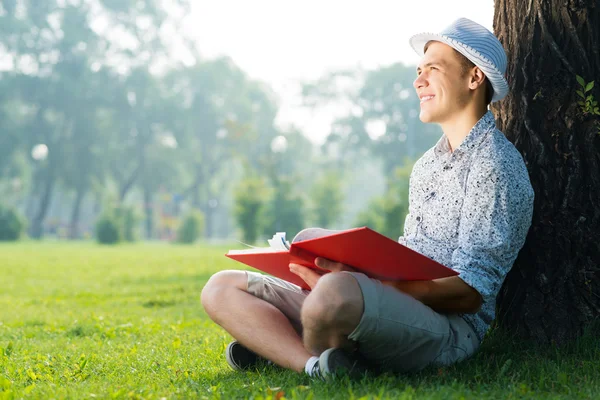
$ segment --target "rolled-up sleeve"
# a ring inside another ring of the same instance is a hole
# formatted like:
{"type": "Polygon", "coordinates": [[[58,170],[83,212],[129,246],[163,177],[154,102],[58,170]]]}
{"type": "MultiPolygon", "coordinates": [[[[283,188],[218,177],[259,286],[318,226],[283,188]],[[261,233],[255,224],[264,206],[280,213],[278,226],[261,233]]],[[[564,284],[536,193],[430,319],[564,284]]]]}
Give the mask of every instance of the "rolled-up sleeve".
{"type": "Polygon", "coordinates": [[[531,223],[533,204],[533,194],[528,178],[524,180],[522,174],[515,173],[509,164],[484,163],[470,171],[466,186],[466,190],[458,232],[458,247],[452,252],[452,267],[463,281],[478,291],[485,302],[496,296],[503,281],[524,243],[531,223]]]}

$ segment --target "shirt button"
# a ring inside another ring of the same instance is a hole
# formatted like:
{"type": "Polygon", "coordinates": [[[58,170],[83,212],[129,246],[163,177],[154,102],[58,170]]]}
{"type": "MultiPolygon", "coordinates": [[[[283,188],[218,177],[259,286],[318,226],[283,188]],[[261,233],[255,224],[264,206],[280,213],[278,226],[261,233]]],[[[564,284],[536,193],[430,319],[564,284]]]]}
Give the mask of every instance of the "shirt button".
{"type": "Polygon", "coordinates": [[[421,221],[421,217],[419,216],[417,216],[416,219],[417,221],[421,221]]]}

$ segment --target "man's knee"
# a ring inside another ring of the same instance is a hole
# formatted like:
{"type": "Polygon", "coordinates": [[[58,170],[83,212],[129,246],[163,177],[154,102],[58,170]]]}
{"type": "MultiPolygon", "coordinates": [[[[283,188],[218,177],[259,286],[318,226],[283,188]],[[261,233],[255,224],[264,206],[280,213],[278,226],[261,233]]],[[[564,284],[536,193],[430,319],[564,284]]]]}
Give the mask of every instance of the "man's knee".
{"type": "Polygon", "coordinates": [[[201,303],[208,315],[214,319],[224,302],[228,293],[232,290],[246,290],[247,284],[247,274],[243,271],[228,270],[224,271],[220,271],[211,276],[211,277],[202,290],[201,295],[201,303]]]}
{"type": "Polygon", "coordinates": [[[317,284],[305,301],[302,310],[301,316],[303,325],[307,328],[312,327],[319,327],[335,326],[346,331],[353,330],[360,320],[364,309],[363,298],[359,284],[352,275],[345,273],[329,273],[320,278],[317,284]]]}

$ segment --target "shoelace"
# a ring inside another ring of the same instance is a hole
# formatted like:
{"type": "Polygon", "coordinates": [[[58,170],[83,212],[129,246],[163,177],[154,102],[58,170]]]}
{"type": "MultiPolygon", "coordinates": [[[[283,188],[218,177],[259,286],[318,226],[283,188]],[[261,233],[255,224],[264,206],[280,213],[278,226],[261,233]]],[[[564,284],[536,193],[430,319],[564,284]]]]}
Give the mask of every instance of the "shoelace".
{"type": "Polygon", "coordinates": [[[317,361],[312,367],[309,371],[308,375],[313,378],[317,378],[322,379],[324,378],[321,373],[320,367],[319,366],[319,362],[317,361]]]}

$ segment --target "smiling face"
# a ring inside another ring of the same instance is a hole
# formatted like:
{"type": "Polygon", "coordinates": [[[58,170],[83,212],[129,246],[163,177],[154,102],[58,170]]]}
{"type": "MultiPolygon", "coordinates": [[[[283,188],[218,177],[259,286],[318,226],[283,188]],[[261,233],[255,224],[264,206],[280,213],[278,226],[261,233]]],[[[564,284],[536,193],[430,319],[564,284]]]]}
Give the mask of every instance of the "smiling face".
{"type": "Polygon", "coordinates": [[[417,78],[413,84],[420,99],[420,118],[422,122],[444,123],[460,114],[473,99],[471,74],[465,72],[458,54],[452,47],[440,42],[430,42],[426,47],[426,51],[417,68],[417,78]]]}

